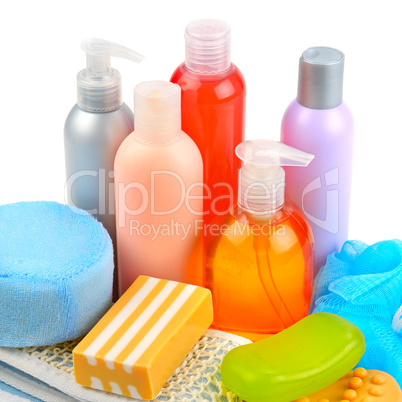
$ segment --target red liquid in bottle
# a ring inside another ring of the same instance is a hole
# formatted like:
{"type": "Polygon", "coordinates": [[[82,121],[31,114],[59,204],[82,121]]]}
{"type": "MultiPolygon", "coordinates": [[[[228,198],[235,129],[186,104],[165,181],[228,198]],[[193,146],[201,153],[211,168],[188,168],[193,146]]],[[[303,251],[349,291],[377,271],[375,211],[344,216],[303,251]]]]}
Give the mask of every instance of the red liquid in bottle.
{"type": "Polygon", "coordinates": [[[225,215],[234,204],[237,196],[238,180],[238,171],[241,166],[241,162],[235,155],[235,147],[244,140],[245,124],[245,101],[246,91],[244,79],[239,69],[232,63],[227,70],[214,74],[205,74],[193,72],[182,63],[171,76],[171,82],[178,84],[182,90],[182,129],[194,140],[200,151],[203,159],[205,188],[204,195],[204,224],[206,225],[217,215],[225,215]]]}

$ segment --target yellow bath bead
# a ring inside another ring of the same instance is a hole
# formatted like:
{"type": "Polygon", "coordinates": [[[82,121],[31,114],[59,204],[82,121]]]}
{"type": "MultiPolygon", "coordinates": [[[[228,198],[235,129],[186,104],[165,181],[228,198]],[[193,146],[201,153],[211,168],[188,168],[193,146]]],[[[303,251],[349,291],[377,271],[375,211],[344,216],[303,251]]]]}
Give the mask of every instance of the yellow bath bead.
{"type": "Polygon", "coordinates": [[[361,367],[357,368],[356,368],[353,373],[354,376],[363,379],[367,376],[367,370],[361,367]]]}
{"type": "Polygon", "coordinates": [[[353,390],[355,390],[361,388],[363,385],[363,380],[361,378],[357,377],[353,377],[349,380],[348,384],[348,387],[353,390]]]}
{"type": "Polygon", "coordinates": [[[381,385],[385,384],[386,380],[384,376],[382,375],[378,375],[374,376],[371,380],[371,384],[372,383],[376,385],[381,385]]]}
{"type": "Polygon", "coordinates": [[[384,390],[379,386],[377,385],[373,385],[375,386],[370,387],[368,391],[369,394],[376,397],[382,396],[384,394],[384,390]]]}
{"type": "Polygon", "coordinates": [[[358,398],[356,397],[358,396],[355,390],[349,389],[343,393],[343,399],[347,400],[348,401],[353,401],[358,398]]]}

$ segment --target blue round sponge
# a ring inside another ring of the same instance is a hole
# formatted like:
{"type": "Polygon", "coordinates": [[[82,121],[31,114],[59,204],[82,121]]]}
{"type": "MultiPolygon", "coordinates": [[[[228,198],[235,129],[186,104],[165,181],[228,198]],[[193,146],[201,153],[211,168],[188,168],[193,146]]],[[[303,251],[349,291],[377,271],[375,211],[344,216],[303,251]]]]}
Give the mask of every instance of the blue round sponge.
{"type": "Polygon", "coordinates": [[[80,337],[89,331],[111,306],[112,298],[113,264],[113,248],[111,240],[104,227],[85,211],[57,203],[56,202],[25,202],[0,206],[0,346],[15,347],[51,345],[80,337]]]}

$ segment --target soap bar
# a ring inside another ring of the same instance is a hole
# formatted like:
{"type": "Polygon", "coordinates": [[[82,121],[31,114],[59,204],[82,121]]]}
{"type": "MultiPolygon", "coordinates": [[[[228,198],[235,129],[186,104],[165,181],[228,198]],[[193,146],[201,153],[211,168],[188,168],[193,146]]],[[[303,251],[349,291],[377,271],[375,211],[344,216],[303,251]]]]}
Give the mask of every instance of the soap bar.
{"type": "Polygon", "coordinates": [[[328,386],[350,370],[358,363],[365,350],[365,342],[363,334],[358,327],[340,316],[329,313],[317,313],[304,318],[297,323],[278,334],[250,345],[241,346],[230,351],[223,359],[221,370],[222,381],[227,388],[248,402],[287,402],[304,396],[328,386]]]}
{"type": "Polygon", "coordinates": [[[390,374],[377,370],[369,370],[359,367],[349,373],[334,383],[327,387],[306,397],[301,398],[294,402],[337,402],[342,401],[365,402],[402,402],[402,392],[396,380],[390,374]]]}
{"type": "Polygon", "coordinates": [[[162,387],[181,363],[213,321],[212,300],[210,291],[201,287],[143,276],[140,276],[73,351],[75,376],[78,383],[93,388],[140,399],[154,399],[162,387]]]}

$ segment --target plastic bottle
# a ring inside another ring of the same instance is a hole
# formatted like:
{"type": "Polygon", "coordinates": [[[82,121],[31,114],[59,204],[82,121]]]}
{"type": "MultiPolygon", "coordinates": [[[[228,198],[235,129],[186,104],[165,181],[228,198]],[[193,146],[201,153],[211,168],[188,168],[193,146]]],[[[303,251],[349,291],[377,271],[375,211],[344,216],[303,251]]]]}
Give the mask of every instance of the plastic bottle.
{"type": "Polygon", "coordinates": [[[81,46],[86,53],[86,69],[80,71],[77,76],[77,103],[70,112],[65,123],[64,132],[66,176],[66,193],[67,203],[87,211],[95,216],[108,231],[115,246],[115,215],[113,183],[114,176],[113,167],[115,155],[120,144],[133,130],[134,119],[133,114],[129,107],[122,102],[121,77],[120,73],[111,67],[111,56],[120,57],[139,63],[144,57],[134,51],[114,43],[100,39],[91,38],[84,41],[81,46]]]}
{"type": "Polygon", "coordinates": [[[351,186],[354,124],[351,112],[342,100],[343,86],[344,54],[338,50],[324,47],[314,47],[306,50],[300,58],[298,91],[297,98],[288,107],[283,117],[282,124],[281,141],[290,146],[315,155],[314,161],[305,169],[285,168],[287,178],[286,197],[295,202],[304,212],[311,224],[315,240],[315,275],[326,262],[327,256],[333,252],[339,252],[343,244],[348,238],[349,211],[351,186]]]}
{"type": "Polygon", "coordinates": [[[186,27],[185,36],[185,62],[178,67],[171,77],[171,81],[180,85],[182,92],[182,128],[195,142],[200,150],[204,164],[204,181],[206,186],[204,204],[204,220],[207,224],[216,215],[224,215],[234,203],[234,198],[237,193],[238,170],[241,166],[240,162],[235,156],[235,147],[244,140],[245,118],[245,101],[246,91],[244,79],[238,68],[231,62],[230,49],[231,34],[229,25],[222,21],[206,19],[192,22],[186,27]]]}
{"type": "Polygon", "coordinates": [[[269,139],[242,142],[236,149],[237,156],[246,163],[240,171],[239,184],[238,207],[234,213],[215,218],[208,227],[205,284],[212,292],[214,307],[214,328],[244,336],[254,341],[276,333],[290,326],[307,315],[312,292],[314,243],[310,226],[300,209],[293,203],[284,199],[285,174],[281,166],[307,166],[313,156],[269,139]]]}
{"type": "Polygon", "coordinates": [[[203,168],[201,155],[193,140],[181,130],[180,87],[169,82],[159,81],[151,81],[138,84],[134,92],[135,122],[135,131],[127,137],[118,150],[115,161],[117,247],[119,280],[119,290],[121,295],[139,275],[144,275],[187,283],[191,281],[191,268],[189,262],[202,229],[203,168]]]}

